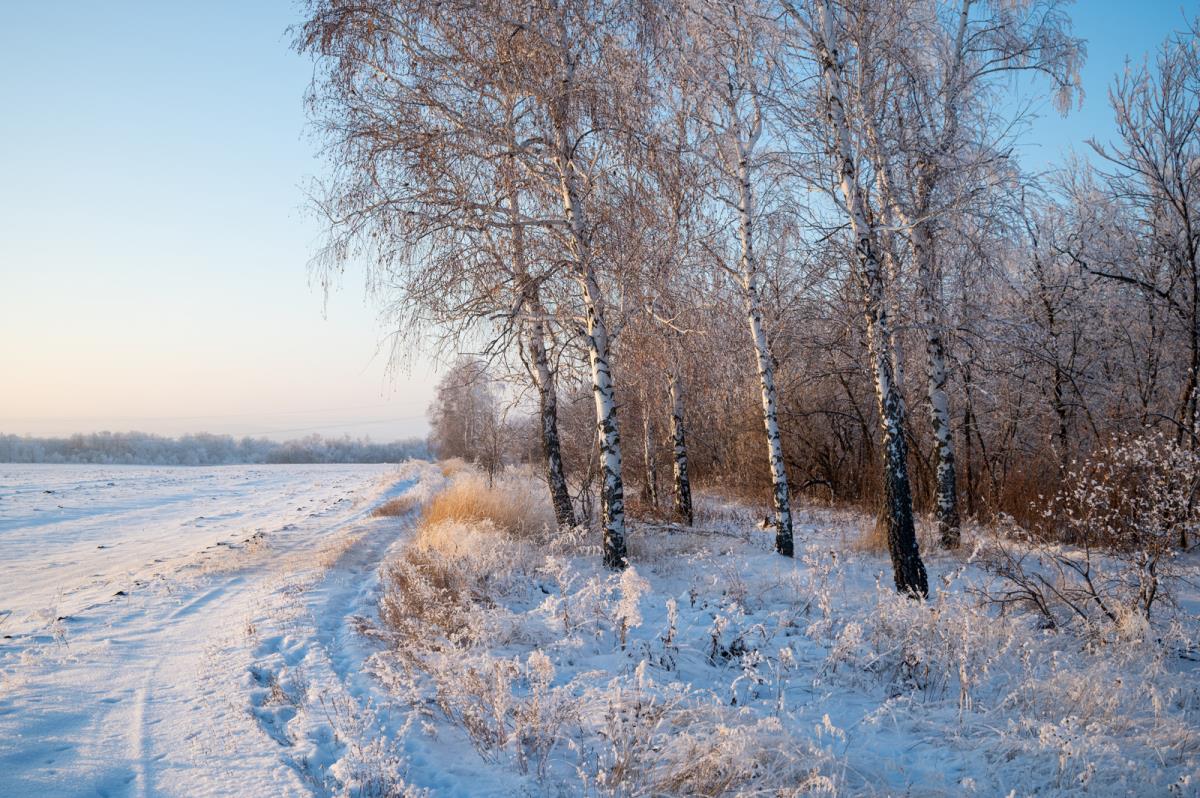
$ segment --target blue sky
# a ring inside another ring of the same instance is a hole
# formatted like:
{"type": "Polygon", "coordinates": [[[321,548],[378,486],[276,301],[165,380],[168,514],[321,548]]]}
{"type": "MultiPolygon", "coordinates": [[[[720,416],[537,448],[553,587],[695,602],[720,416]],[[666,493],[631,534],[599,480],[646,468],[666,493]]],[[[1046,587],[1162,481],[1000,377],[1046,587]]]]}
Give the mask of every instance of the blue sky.
{"type": "Polygon", "coordinates": [[[1015,95],[1032,101],[1031,106],[1037,117],[1022,138],[1019,151],[1027,167],[1036,170],[1059,164],[1072,149],[1083,155],[1091,153],[1085,141],[1093,135],[1102,142],[1111,139],[1115,132],[1108,100],[1108,89],[1115,75],[1124,70],[1127,57],[1139,64],[1146,53],[1152,54],[1171,32],[1184,29],[1186,19],[1200,13],[1200,3],[1185,4],[1172,0],[1078,0],[1070,9],[1076,35],[1088,41],[1088,59],[1080,74],[1085,96],[1083,104],[1064,118],[1055,111],[1047,99],[1035,97],[1034,92],[1045,89],[1045,83],[1023,81],[1015,95]]]}
{"type": "Polygon", "coordinates": [[[0,397],[0,431],[39,434],[134,428],[171,434],[199,430],[288,437],[313,431],[387,438],[423,432],[430,377],[424,370],[388,380],[375,313],[364,300],[361,275],[349,274],[323,316],[323,294],[309,285],[306,263],[318,239],[318,227],[305,213],[302,184],[321,169],[307,138],[302,97],[312,71],[307,61],[289,50],[286,29],[299,13],[290,1],[250,2],[35,2],[8,6],[0,33],[0,370],[5,388],[0,397]]]}
{"type": "MultiPolygon", "coordinates": [[[[428,365],[389,377],[375,313],[363,294],[361,274],[349,273],[324,314],[321,291],[309,285],[306,266],[320,231],[304,210],[303,184],[322,169],[307,134],[302,98],[312,66],[290,50],[287,28],[301,13],[291,0],[243,2],[7,1],[0,30],[0,375],[0,432],[55,434],[102,429],[137,429],[168,434],[203,430],[284,438],[316,432],[389,438],[423,433],[433,377],[428,365]]],[[[1091,135],[1111,135],[1105,88],[1127,54],[1139,58],[1182,22],[1181,5],[1167,1],[1085,0],[1074,7],[1077,32],[1089,40],[1084,107],[1063,121],[1044,102],[1023,141],[1022,156],[1031,167],[1044,167],[1091,135]]]]}

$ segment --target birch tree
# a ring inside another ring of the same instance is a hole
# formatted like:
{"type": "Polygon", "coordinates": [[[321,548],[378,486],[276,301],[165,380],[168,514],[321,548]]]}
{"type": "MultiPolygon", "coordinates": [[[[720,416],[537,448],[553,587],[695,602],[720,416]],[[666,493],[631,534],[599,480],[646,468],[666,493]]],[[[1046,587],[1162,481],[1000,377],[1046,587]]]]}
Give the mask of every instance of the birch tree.
{"type": "Polygon", "coordinates": [[[526,43],[527,69],[526,95],[537,106],[542,129],[527,145],[526,156],[550,193],[555,196],[562,223],[556,228],[563,246],[571,278],[578,285],[584,311],[583,328],[592,376],[600,466],[600,508],[604,539],[604,563],[614,569],[626,565],[624,487],[606,295],[602,286],[595,248],[597,231],[590,202],[604,187],[605,157],[613,157],[612,140],[604,140],[597,128],[614,128],[613,84],[631,73],[625,52],[611,35],[631,25],[626,8],[599,0],[562,0],[523,10],[527,15],[513,22],[511,37],[526,43]]]}
{"type": "Polygon", "coordinates": [[[887,58],[861,58],[860,70],[875,70],[860,82],[857,97],[884,213],[902,228],[910,247],[915,276],[919,323],[924,335],[927,404],[935,444],[936,472],[934,508],[943,547],[955,548],[959,540],[957,473],[947,381],[948,364],[941,294],[942,276],[935,241],[956,229],[954,215],[963,213],[1006,173],[1001,139],[1014,123],[995,112],[998,85],[1016,72],[1037,72],[1050,78],[1056,108],[1065,113],[1078,89],[1078,69],[1084,46],[1070,35],[1070,23],[1057,0],[999,4],[978,0],[958,0],[952,3],[880,3],[891,7],[887,25],[874,20],[849,29],[851,36],[867,28],[866,41],[854,42],[857,50],[886,48],[887,58]]]}
{"type": "Polygon", "coordinates": [[[905,407],[895,376],[892,332],[877,233],[869,214],[859,175],[860,158],[847,113],[847,81],[838,34],[839,23],[830,0],[813,0],[811,17],[803,15],[793,6],[788,6],[793,19],[805,27],[818,68],[827,112],[826,124],[829,150],[836,167],[836,182],[853,240],[861,305],[864,314],[881,437],[885,510],[888,543],[897,591],[923,598],[928,593],[927,575],[920,556],[914,528],[911,487],[908,471],[905,407]]]}
{"type": "Polygon", "coordinates": [[[527,365],[539,397],[542,444],[547,482],[559,525],[573,525],[574,519],[563,473],[557,427],[557,395],[546,351],[546,316],[539,288],[553,270],[530,264],[530,238],[543,232],[549,221],[524,214],[533,187],[512,158],[514,143],[527,125],[512,76],[497,69],[507,54],[480,29],[463,29],[420,4],[408,6],[378,0],[350,5],[314,1],[297,46],[315,56],[321,68],[309,100],[325,135],[334,177],[319,193],[320,208],[330,225],[329,241],[320,264],[326,278],[351,258],[363,254],[375,264],[370,280],[384,294],[400,335],[416,335],[427,348],[434,330],[444,330],[446,348],[459,348],[465,337],[488,330],[482,347],[492,356],[515,341],[529,354],[527,365]]]}
{"type": "Polygon", "coordinates": [[[759,185],[767,163],[764,154],[765,98],[779,69],[776,37],[763,7],[727,0],[697,1],[684,7],[679,33],[683,55],[677,68],[683,91],[697,93],[696,116],[707,133],[705,144],[709,166],[717,179],[712,183],[716,201],[731,209],[735,217],[737,252],[735,264],[723,257],[720,241],[709,249],[714,263],[729,272],[740,289],[758,373],[763,425],[771,480],[777,552],[792,557],[794,549],[790,493],[779,421],[776,367],[764,321],[762,295],[763,265],[759,251],[761,228],[759,185]]]}

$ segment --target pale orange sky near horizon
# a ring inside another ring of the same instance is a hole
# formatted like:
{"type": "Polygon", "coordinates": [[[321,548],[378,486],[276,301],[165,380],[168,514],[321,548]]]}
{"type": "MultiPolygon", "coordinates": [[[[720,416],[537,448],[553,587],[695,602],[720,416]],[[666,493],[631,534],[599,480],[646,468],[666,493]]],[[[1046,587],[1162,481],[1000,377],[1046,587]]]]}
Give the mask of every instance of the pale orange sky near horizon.
{"type": "Polygon", "coordinates": [[[326,307],[322,291],[309,285],[307,262],[319,242],[319,227],[305,212],[304,181],[323,170],[309,139],[302,99],[313,67],[290,49],[286,27],[297,21],[298,7],[291,2],[170,4],[128,1],[103,4],[76,2],[25,4],[8,10],[0,35],[0,373],[0,433],[62,435],[75,432],[136,430],[171,435],[199,431],[284,438],[316,433],[388,440],[426,433],[425,413],[435,376],[427,362],[416,362],[413,373],[387,373],[388,349],[360,274],[348,273],[326,307]]]}

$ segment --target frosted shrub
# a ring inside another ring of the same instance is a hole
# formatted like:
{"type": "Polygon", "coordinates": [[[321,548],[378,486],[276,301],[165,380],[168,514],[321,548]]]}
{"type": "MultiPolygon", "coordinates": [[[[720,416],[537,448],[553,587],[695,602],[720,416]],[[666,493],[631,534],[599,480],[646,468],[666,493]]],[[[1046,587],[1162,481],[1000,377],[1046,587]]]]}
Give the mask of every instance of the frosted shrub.
{"type": "Polygon", "coordinates": [[[830,756],[787,731],[777,717],[759,717],[750,712],[713,702],[710,696],[677,683],[657,684],[649,677],[643,661],[632,680],[613,680],[603,693],[592,698],[602,706],[598,722],[593,722],[578,773],[585,795],[610,796],[723,796],[768,795],[775,796],[836,795],[836,782],[828,775],[830,756]]]}
{"type": "Polygon", "coordinates": [[[665,604],[667,615],[667,627],[660,636],[661,651],[656,663],[665,670],[670,671],[676,668],[679,655],[679,648],[676,642],[679,618],[677,601],[673,598],[668,598],[665,604]]]}
{"type": "Polygon", "coordinates": [[[1200,453],[1182,447],[1160,433],[1149,433],[1142,436],[1117,439],[1068,472],[1059,493],[1052,497],[1041,516],[1037,532],[1065,543],[1130,552],[1138,550],[1164,551],[1173,546],[1186,547],[1200,526],[1200,518],[1197,492],[1200,487],[1200,453]]]}
{"type": "Polygon", "coordinates": [[[552,749],[562,737],[561,729],[564,724],[575,720],[579,708],[570,690],[552,687],[557,671],[549,658],[538,649],[528,655],[523,671],[528,687],[527,695],[513,707],[513,734],[516,744],[519,770],[524,773],[535,772],[539,778],[545,777],[545,766],[552,749]]]}
{"type": "Polygon", "coordinates": [[[1160,652],[1146,652],[1142,646],[1131,646],[1122,662],[1114,662],[1109,649],[1102,656],[1087,652],[1063,655],[1058,652],[1027,651],[1021,671],[1011,677],[1013,686],[997,709],[1011,717],[995,744],[996,756],[1021,756],[1033,782],[1052,785],[1067,793],[1110,790],[1112,794],[1147,794],[1148,784],[1161,784],[1165,766],[1179,766],[1193,759],[1200,748],[1194,734],[1195,710],[1178,712],[1196,701],[1196,689],[1178,682],[1178,676],[1164,668],[1160,652]]]}
{"type": "Polygon", "coordinates": [[[953,700],[960,710],[970,710],[979,686],[989,678],[996,664],[1006,659],[1015,640],[1016,630],[1012,622],[994,619],[973,601],[960,595],[940,592],[928,602],[917,602],[877,584],[874,607],[841,623],[829,648],[823,672],[832,675],[845,672],[840,678],[853,682],[861,674],[867,674],[886,685],[893,692],[907,693],[920,691],[924,699],[953,700]]]}
{"type": "Polygon", "coordinates": [[[557,590],[542,601],[538,609],[543,616],[554,619],[553,626],[561,629],[563,635],[568,637],[583,634],[597,641],[604,639],[615,640],[621,649],[625,648],[631,630],[640,627],[643,621],[640,603],[644,594],[650,590],[650,584],[631,566],[618,574],[583,578],[565,561],[555,557],[546,557],[538,572],[553,580],[557,590]]]}
{"type": "Polygon", "coordinates": [[[410,658],[415,658],[420,650],[411,644],[419,639],[425,644],[421,648],[466,645],[479,638],[473,623],[475,606],[485,598],[453,563],[439,553],[412,549],[387,565],[383,575],[385,589],[379,604],[380,620],[393,639],[396,650],[410,658]]]}
{"type": "Polygon", "coordinates": [[[1173,602],[1172,587],[1179,575],[1177,554],[1200,529],[1200,506],[1196,505],[1200,488],[1200,454],[1183,448],[1158,433],[1116,440],[1067,474],[1061,489],[1047,501],[1030,532],[1019,528],[1011,519],[1001,517],[1000,532],[1010,540],[987,548],[980,563],[1001,581],[987,596],[999,606],[1032,609],[1047,628],[1081,627],[1092,635],[1113,633],[1135,638],[1145,638],[1155,607],[1173,602]]]}
{"type": "Polygon", "coordinates": [[[464,731],[481,757],[490,762],[509,761],[521,773],[544,779],[549,758],[556,745],[564,739],[563,726],[578,722],[581,703],[576,696],[577,684],[554,686],[555,670],[553,663],[543,652],[534,650],[523,664],[519,658],[500,658],[485,654],[440,656],[429,664],[428,671],[435,688],[435,702],[447,718],[464,731]]]}
{"type": "Polygon", "coordinates": [[[639,575],[633,567],[628,567],[622,573],[619,579],[619,598],[614,609],[613,616],[616,623],[621,648],[625,649],[627,636],[630,629],[640,626],[642,622],[642,616],[640,610],[640,599],[650,588],[649,583],[639,575]]]}
{"type": "MultiPolygon", "coordinates": [[[[405,779],[407,764],[395,738],[380,734],[380,721],[372,707],[361,705],[351,697],[334,695],[320,700],[324,717],[330,726],[335,738],[343,747],[342,755],[323,775],[303,760],[301,770],[316,791],[340,798],[430,798],[427,791],[409,785],[405,779]]],[[[408,730],[402,729],[400,737],[408,730]]]]}

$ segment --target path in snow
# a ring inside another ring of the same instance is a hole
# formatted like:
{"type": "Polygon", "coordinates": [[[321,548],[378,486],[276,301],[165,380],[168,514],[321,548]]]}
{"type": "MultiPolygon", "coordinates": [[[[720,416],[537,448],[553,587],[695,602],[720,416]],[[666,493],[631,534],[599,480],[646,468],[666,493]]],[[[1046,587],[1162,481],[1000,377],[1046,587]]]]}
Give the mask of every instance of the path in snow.
{"type": "Polygon", "coordinates": [[[267,466],[215,468],[61,467],[0,466],[0,544],[7,554],[0,571],[0,795],[302,795],[329,792],[344,752],[339,728],[322,730],[320,716],[333,717],[369,702],[367,686],[343,684],[368,652],[348,631],[351,618],[372,601],[378,561],[408,526],[404,519],[370,518],[373,506],[406,488],[395,466],[267,466]]]}

